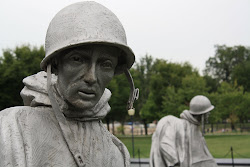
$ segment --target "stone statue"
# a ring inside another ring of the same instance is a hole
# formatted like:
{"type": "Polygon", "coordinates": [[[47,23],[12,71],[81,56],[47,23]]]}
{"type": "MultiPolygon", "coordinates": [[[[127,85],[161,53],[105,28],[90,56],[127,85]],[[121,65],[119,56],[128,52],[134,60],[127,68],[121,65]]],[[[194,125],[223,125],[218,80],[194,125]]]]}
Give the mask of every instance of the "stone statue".
{"type": "Polygon", "coordinates": [[[41,67],[44,71],[28,77],[23,80],[25,86],[21,93],[25,106],[11,107],[0,112],[0,167],[6,167],[15,166],[22,167],[26,166],[35,167],[44,166],[63,167],[130,167],[129,154],[124,144],[106,129],[101,121],[111,109],[108,103],[112,92],[105,88],[114,75],[125,73],[130,83],[131,88],[131,93],[128,104],[128,109],[133,109],[133,102],[138,96],[138,90],[134,88],[133,80],[128,70],[133,65],[135,58],[133,51],[127,46],[126,35],[123,26],[115,15],[107,8],[95,2],[87,1],[72,4],[64,8],[55,15],[50,24],[47,31],[45,45],[46,54],[41,63],[41,67]]]}
{"type": "Polygon", "coordinates": [[[177,118],[173,116],[166,116],[161,119],[158,123],[155,132],[152,137],[152,143],[150,157],[150,167],[170,167],[174,166],[183,167],[216,167],[217,165],[215,161],[210,153],[208,149],[203,135],[200,130],[200,125],[204,126],[204,121],[205,117],[208,118],[210,111],[214,109],[214,107],[208,98],[200,95],[193,97],[190,103],[190,110],[185,110],[180,114],[181,119],[177,118]]]}

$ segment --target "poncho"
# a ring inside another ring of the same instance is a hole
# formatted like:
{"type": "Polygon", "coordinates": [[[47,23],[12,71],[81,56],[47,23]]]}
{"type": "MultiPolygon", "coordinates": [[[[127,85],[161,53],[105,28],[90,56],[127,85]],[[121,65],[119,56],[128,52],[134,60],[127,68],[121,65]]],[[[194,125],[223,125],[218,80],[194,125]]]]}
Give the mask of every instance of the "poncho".
{"type": "Polygon", "coordinates": [[[161,119],[158,123],[155,132],[152,137],[152,143],[150,155],[150,167],[167,167],[176,165],[182,167],[216,167],[217,165],[209,151],[206,144],[205,140],[200,131],[199,123],[186,109],[181,115],[181,119],[177,118],[173,116],[166,116],[161,119]]]}
{"type": "MultiPolygon", "coordinates": [[[[23,80],[25,86],[21,93],[25,106],[11,107],[0,112],[0,166],[3,167],[15,166],[22,167],[44,167],[48,166],[59,167],[75,167],[79,166],[77,160],[72,155],[59,124],[59,121],[55,116],[49,99],[47,94],[46,81],[46,72],[42,72],[28,77],[23,80]]],[[[108,102],[112,93],[106,89],[100,100],[93,109],[93,114],[82,118],[66,118],[67,125],[75,141],[71,141],[76,146],[77,150],[82,158],[82,166],[87,167],[129,167],[129,154],[123,143],[122,143],[106,129],[100,119],[106,116],[110,109],[108,102]]],[[[67,109],[66,105],[58,93],[58,98],[60,102],[60,106],[67,109]]],[[[54,83],[56,79],[54,76],[54,83]]]]}

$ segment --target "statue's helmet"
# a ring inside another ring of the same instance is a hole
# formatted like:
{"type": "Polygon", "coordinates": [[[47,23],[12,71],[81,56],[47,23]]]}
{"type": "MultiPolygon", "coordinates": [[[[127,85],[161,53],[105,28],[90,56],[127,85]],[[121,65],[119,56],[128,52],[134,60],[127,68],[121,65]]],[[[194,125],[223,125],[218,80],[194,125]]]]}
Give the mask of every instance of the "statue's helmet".
{"type": "Polygon", "coordinates": [[[189,112],[193,115],[199,115],[204,114],[214,109],[214,107],[211,103],[209,99],[205,96],[201,95],[196,95],[198,96],[193,97],[190,102],[190,107],[189,112]]]}
{"type": "Polygon", "coordinates": [[[116,47],[120,49],[121,51],[120,59],[124,60],[116,68],[115,74],[122,74],[124,69],[130,69],[136,59],[133,52],[127,44],[126,36],[125,31],[121,23],[114,13],[102,5],[95,2],[87,1],[81,2],[75,3],[64,8],[56,14],[50,23],[47,31],[45,43],[45,57],[42,61],[40,65],[42,69],[46,71],[46,67],[50,60],[56,55],[60,56],[61,52],[67,49],[79,46],[94,44],[106,45],[116,47]]]}

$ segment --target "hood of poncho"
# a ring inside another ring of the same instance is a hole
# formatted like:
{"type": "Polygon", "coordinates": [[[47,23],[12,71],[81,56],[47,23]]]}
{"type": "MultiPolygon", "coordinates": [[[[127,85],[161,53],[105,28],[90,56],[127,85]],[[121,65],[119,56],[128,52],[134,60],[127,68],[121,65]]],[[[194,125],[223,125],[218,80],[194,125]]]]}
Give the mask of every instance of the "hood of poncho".
{"type": "MultiPolygon", "coordinates": [[[[47,73],[43,71],[33,75],[29,76],[23,79],[24,87],[20,93],[21,96],[23,100],[24,105],[27,106],[35,107],[44,106],[51,107],[51,103],[48,95],[47,88],[47,73]]],[[[101,98],[97,104],[92,108],[87,111],[82,111],[87,114],[85,116],[83,115],[85,118],[103,118],[107,115],[110,110],[110,106],[109,106],[108,102],[111,96],[111,92],[107,89],[106,88],[101,98]],[[93,113],[91,114],[88,113],[93,113]]],[[[59,105],[63,105],[66,110],[67,108],[67,104],[62,99],[62,97],[60,97],[60,93],[57,93],[58,97],[56,98],[61,99],[61,104],[59,105]]],[[[53,75],[52,76],[52,84],[56,86],[57,76],[53,75]]],[[[83,119],[81,118],[74,118],[77,119],[83,119]]]]}
{"type": "Polygon", "coordinates": [[[197,125],[201,125],[200,124],[197,119],[196,119],[192,116],[188,110],[184,110],[180,115],[180,118],[184,119],[188,121],[193,124],[197,125]]]}

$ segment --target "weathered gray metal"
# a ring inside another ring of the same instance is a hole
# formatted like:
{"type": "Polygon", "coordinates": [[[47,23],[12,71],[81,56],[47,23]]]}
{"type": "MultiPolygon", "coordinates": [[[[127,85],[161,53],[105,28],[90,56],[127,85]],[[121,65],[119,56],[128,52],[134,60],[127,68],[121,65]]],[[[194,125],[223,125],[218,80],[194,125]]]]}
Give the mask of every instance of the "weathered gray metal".
{"type": "Polygon", "coordinates": [[[194,97],[193,97],[190,102],[190,107],[189,112],[194,115],[199,115],[204,114],[214,109],[214,106],[213,106],[208,98],[202,95],[198,95],[194,97]]]}
{"type": "Polygon", "coordinates": [[[158,123],[155,132],[152,137],[152,141],[150,157],[150,167],[170,167],[174,166],[179,167],[217,167],[216,163],[209,151],[206,145],[205,139],[200,131],[200,127],[202,120],[203,116],[205,115],[214,108],[211,104],[209,100],[204,96],[198,96],[194,97],[191,101],[190,106],[190,110],[185,110],[180,114],[180,119],[173,116],[166,116],[161,119],[158,123]],[[191,105],[194,112],[197,113],[203,113],[198,116],[196,115],[192,115],[190,111],[191,109],[191,105]]]}
{"type": "MultiPolygon", "coordinates": [[[[58,121],[51,106],[51,102],[48,96],[47,85],[47,75],[44,71],[28,77],[23,80],[25,87],[21,92],[23,100],[25,101],[25,106],[11,107],[0,112],[0,166],[3,167],[13,167],[11,166],[22,167],[30,166],[39,167],[49,166],[62,167],[77,167],[82,165],[75,162],[82,162],[80,161],[75,161],[75,157],[72,156],[67,143],[64,138],[58,121]]],[[[82,166],[89,167],[106,167],[129,166],[129,155],[125,146],[114,136],[106,129],[100,119],[104,118],[109,111],[110,108],[108,103],[111,93],[109,90],[105,89],[102,97],[94,109],[95,109],[96,114],[82,118],[66,118],[65,123],[72,135],[70,138],[74,138],[78,141],[73,140],[70,142],[77,144],[80,155],[84,158],[83,161],[82,166]],[[125,166],[124,161],[127,161],[125,166]]],[[[60,101],[60,107],[65,106],[65,103],[61,97],[57,94],[55,99],[60,101]]],[[[52,78],[52,82],[58,79],[53,74],[52,78]]]]}
{"type": "Polygon", "coordinates": [[[56,15],[52,20],[48,28],[46,38],[45,45],[46,55],[41,64],[42,69],[46,70],[46,66],[49,59],[56,55],[61,51],[72,47],[89,44],[101,44],[113,46],[120,48],[123,52],[122,56],[123,56],[126,61],[124,66],[120,65],[116,70],[116,74],[124,73],[123,72],[125,68],[129,69],[135,61],[135,57],[133,52],[127,44],[126,35],[125,31],[121,23],[114,13],[105,7],[95,2],[87,1],[89,2],[81,2],[70,5],[66,7],[56,14],[56,15]]]}
{"type": "MultiPolygon", "coordinates": [[[[41,63],[41,67],[45,70],[47,69],[47,73],[43,71],[28,77],[23,80],[25,86],[21,93],[25,106],[11,107],[0,112],[0,166],[54,166],[61,167],[65,166],[76,167],[129,167],[129,152],[123,143],[109,132],[104,126],[101,120],[105,117],[110,110],[108,102],[111,96],[111,92],[105,88],[112,79],[115,74],[119,74],[131,67],[134,62],[134,54],[127,45],[125,32],[121,24],[115,15],[110,11],[98,3],[85,1],[73,4],[61,10],[52,21],[47,32],[46,43],[46,56],[41,63]],[[48,61],[55,56],[54,61],[48,61]],[[55,73],[51,73],[52,66],[55,73]],[[125,61],[121,62],[120,58],[125,61]]],[[[137,96],[134,86],[132,84],[132,95],[130,99],[130,106],[133,108],[132,102],[137,96]]],[[[128,80],[133,84],[131,76],[128,80]]]]}

